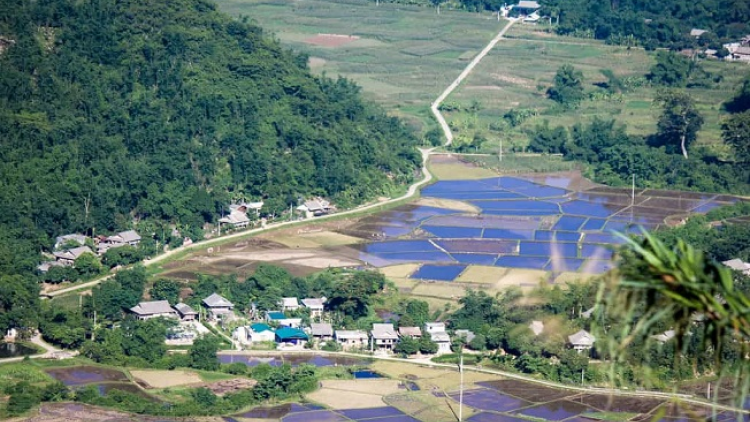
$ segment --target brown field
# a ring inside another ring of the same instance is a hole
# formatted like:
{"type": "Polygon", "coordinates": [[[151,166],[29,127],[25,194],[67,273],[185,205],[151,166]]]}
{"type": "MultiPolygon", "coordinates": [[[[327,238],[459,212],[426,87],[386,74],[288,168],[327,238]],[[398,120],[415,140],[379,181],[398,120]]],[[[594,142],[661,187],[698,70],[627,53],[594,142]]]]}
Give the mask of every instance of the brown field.
{"type": "Polygon", "coordinates": [[[327,406],[333,409],[353,409],[375,407],[383,406],[383,396],[401,391],[398,386],[399,380],[326,380],[321,382],[322,388],[306,396],[306,398],[313,401],[327,406]]]}
{"type": "Polygon", "coordinates": [[[428,206],[449,209],[464,212],[466,213],[479,214],[480,210],[479,208],[466,202],[454,200],[437,198],[430,198],[424,197],[415,202],[416,205],[428,206]]]}
{"type": "MultiPolygon", "coordinates": [[[[437,397],[430,392],[424,391],[404,393],[388,396],[385,399],[386,403],[414,417],[424,421],[437,422],[452,422],[456,420],[457,409],[452,409],[454,402],[450,399],[446,397],[437,397]]],[[[463,416],[467,418],[473,415],[474,410],[465,405],[463,411],[463,416]]]]}
{"type": "Polygon", "coordinates": [[[487,284],[496,284],[508,273],[508,269],[500,267],[479,266],[472,265],[467,268],[454,282],[463,282],[487,284]]]}
{"type": "Polygon", "coordinates": [[[495,285],[495,289],[502,290],[511,287],[518,287],[532,289],[540,284],[539,283],[546,280],[548,275],[547,271],[540,270],[509,268],[508,273],[499,280],[495,285]]]}
{"type": "Polygon", "coordinates": [[[411,279],[404,277],[388,277],[389,280],[392,281],[397,288],[405,293],[409,293],[421,282],[418,280],[411,279]]]}
{"type": "Polygon", "coordinates": [[[418,264],[399,264],[380,268],[379,270],[382,274],[388,278],[406,278],[421,266],[418,264]]]}
{"type": "Polygon", "coordinates": [[[449,282],[440,282],[430,283],[422,282],[412,290],[412,295],[434,297],[446,299],[457,300],[465,295],[466,286],[457,285],[449,282]]]}
{"type": "MultiPolygon", "coordinates": [[[[113,410],[87,405],[75,403],[43,403],[37,413],[28,418],[23,418],[15,419],[30,422],[99,422],[126,421],[154,422],[159,421],[163,421],[164,417],[154,417],[142,415],[135,415],[119,411],[113,410]]],[[[200,418],[204,422],[218,422],[224,419],[218,417],[212,417],[208,418],[200,418]]],[[[194,421],[197,419],[180,419],[184,422],[194,421]]]]}
{"type": "Polygon", "coordinates": [[[146,384],[147,388],[166,388],[178,386],[182,386],[202,383],[202,380],[198,374],[192,372],[176,370],[172,371],[133,370],[129,371],[136,380],[146,384]]]}
{"type": "Polygon", "coordinates": [[[304,42],[310,44],[317,46],[328,47],[339,47],[346,44],[350,43],[359,39],[359,37],[353,35],[331,34],[319,34],[315,36],[305,39],[304,42]]]}
{"type": "MultiPolygon", "coordinates": [[[[372,369],[376,371],[387,375],[391,377],[414,381],[424,390],[438,389],[444,391],[452,391],[458,389],[460,385],[460,375],[457,370],[441,367],[432,367],[420,366],[401,362],[385,361],[377,361],[372,364],[372,369]]],[[[498,375],[479,373],[469,371],[465,371],[464,376],[464,383],[466,387],[472,387],[474,383],[502,379],[498,375]]]]}

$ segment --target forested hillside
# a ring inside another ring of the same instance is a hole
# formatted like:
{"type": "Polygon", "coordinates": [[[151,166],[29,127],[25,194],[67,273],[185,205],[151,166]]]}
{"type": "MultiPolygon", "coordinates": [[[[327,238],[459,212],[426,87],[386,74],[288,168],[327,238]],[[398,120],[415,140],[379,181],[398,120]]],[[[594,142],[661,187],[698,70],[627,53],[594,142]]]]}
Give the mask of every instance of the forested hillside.
{"type": "Polygon", "coordinates": [[[704,42],[711,43],[723,38],[736,40],[750,33],[750,6],[746,0],[675,0],[653,1],[631,0],[546,0],[541,2],[547,14],[554,17],[559,16],[559,33],[566,34],[588,35],[600,39],[618,42],[623,38],[631,36],[647,47],[663,46],[680,48],[689,47],[695,38],[689,36],[690,29],[695,28],[710,31],[701,37],[704,42]]]}
{"type": "Polygon", "coordinates": [[[419,159],[412,137],[397,120],[361,100],[358,87],[347,80],[312,77],[308,71],[306,56],[284,50],[257,26],[221,15],[213,3],[202,0],[84,0],[0,0],[0,37],[10,41],[0,56],[0,225],[1,237],[0,274],[27,272],[35,262],[16,259],[50,245],[50,237],[67,232],[99,233],[129,227],[134,220],[172,221],[188,233],[217,218],[221,205],[232,199],[266,200],[265,213],[280,212],[304,197],[315,194],[330,197],[341,207],[369,199],[411,179],[419,159]]]}

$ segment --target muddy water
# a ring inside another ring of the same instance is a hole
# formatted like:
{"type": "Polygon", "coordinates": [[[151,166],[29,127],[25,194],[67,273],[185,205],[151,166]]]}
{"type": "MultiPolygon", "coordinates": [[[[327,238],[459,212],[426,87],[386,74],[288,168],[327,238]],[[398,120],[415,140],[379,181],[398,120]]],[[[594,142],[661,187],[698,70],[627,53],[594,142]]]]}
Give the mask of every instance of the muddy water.
{"type": "Polygon", "coordinates": [[[8,343],[0,342],[0,359],[5,358],[19,357],[32,355],[38,352],[35,349],[18,343],[8,343]]]}

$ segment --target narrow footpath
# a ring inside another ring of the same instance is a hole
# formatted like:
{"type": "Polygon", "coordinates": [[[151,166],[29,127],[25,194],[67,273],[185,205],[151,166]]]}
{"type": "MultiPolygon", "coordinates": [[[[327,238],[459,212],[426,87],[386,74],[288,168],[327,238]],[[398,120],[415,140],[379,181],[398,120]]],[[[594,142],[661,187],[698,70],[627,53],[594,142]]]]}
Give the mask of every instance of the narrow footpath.
{"type": "Polygon", "coordinates": [[[494,47],[503,37],[507,30],[518,20],[514,19],[509,19],[507,24],[489,43],[468,65],[456,79],[453,83],[446,88],[443,92],[431,105],[431,110],[436,119],[439,123],[444,133],[446,140],[445,146],[451,145],[453,140],[453,134],[447,122],[440,111],[439,108],[442,103],[460,84],[473,70],[476,66],[494,47]]]}

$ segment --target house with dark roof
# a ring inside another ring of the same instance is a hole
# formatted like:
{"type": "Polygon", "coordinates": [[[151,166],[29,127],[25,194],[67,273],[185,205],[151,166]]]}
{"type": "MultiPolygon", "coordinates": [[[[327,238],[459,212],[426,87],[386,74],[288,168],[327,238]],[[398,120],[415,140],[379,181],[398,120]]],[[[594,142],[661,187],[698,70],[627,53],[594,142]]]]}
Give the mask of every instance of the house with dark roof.
{"type": "Polygon", "coordinates": [[[298,345],[308,341],[309,337],[304,331],[298,328],[286,327],[281,327],[275,331],[275,341],[278,343],[282,343],[298,345]]]}
{"type": "Polygon", "coordinates": [[[209,319],[214,320],[228,318],[233,316],[233,310],[234,306],[229,300],[216,293],[214,293],[202,300],[202,304],[207,310],[209,319]]]}
{"type": "Polygon", "coordinates": [[[144,320],[161,317],[172,318],[178,318],[178,314],[176,310],[169,305],[168,301],[164,300],[156,301],[141,302],[137,305],[131,308],[130,307],[130,312],[134,314],[137,319],[144,320]]]}
{"type": "Polygon", "coordinates": [[[585,330],[581,330],[567,337],[571,346],[578,352],[590,350],[593,346],[595,342],[595,337],[591,334],[585,330]]]}
{"type": "Polygon", "coordinates": [[[310,333],[313,339],[317,341],[323,342],[328,341],[333,339],[334,331],[331,324],[327,323],[310,323],[310,333]]]}
{"type": "Polygon", "coordinates": [[[177,312],[179,316],[182,321],[191,321],[197,319],[198,313],[194,310],[188,305],[184,303],[179,303],[173,306],[173,307],[177,312]]]}

